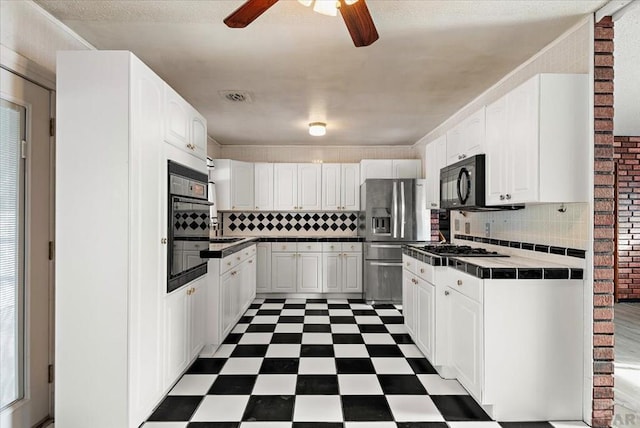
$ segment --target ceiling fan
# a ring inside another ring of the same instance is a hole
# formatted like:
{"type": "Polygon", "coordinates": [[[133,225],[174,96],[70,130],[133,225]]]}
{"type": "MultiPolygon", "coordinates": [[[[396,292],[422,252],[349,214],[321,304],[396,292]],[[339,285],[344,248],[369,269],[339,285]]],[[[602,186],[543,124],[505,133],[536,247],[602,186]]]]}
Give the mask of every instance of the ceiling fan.
{"type": "MultiPolygon", "coordinates": [[[[378,33],[368,9],[365,0],[315,0],[314,10],[320,13],[334,15],[336,10],[340,11],[346,26],[356,47],[369,46],[379,38],[378,33]]],[[[225,19],[223,23],[232,28],[243,28],[251,23],[279,0],[248,0],[225,19]]],[[[314,0],[297,0],[301,3],[307,6],[312,4],[314,0]]]]}

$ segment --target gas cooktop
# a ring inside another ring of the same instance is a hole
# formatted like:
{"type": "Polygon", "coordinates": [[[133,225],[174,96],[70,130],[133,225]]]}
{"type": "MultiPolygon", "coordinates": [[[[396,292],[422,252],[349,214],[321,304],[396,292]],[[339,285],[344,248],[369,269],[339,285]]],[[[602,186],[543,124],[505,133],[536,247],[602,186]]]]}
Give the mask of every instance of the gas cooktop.
{"type": "Polygon", "coordinates": [[[442,244],[440,245],[427,245],[420,247],[423,251],[445,257],[451,257],[455,256],[460,257],[509,257],[509,256],[490,251],[483,248],[475,248],[464,245],[458,245],[442,244]]]}

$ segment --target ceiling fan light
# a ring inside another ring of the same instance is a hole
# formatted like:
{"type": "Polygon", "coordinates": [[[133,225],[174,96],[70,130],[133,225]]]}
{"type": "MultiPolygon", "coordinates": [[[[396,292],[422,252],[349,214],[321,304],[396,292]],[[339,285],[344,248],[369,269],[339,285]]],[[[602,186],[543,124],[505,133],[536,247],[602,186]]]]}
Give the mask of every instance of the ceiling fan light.
{"type": "Polygon", "coordinates": [[[306,7],[309,7],[313,2],[313,0],[298,0],[299,3],[306,7]]]}
{"type": "Polygon", "coordinates": [[[313,10],[318,13],[330,16],[337,16],[337,4],[336,0],[316,0],[314,5],[313,10]]]}
{"type": "Polygon", "coordinates": [[[357,2],[359,0],[344,0],[346,5],[351,5],[357,2]]]}
{"type": "Polygon", "coordinates": [[[326,133],[326,124],[322,122],[314,122],[309,124],[309,134],[312,136],[324,136],[326,133]]]}

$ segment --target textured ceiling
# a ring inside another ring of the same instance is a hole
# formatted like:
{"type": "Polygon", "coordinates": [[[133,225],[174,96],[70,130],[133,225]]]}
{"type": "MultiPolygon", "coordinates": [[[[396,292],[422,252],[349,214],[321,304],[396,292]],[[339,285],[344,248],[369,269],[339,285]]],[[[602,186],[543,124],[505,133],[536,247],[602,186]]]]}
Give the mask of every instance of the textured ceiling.
{"type": "Polygon", "coordinates": [[[475,1],[431,0],[367,0],[368,5],[381,38],[369,47],[355,48],[341,18],[320,15],[292,0],[281,0],[245,29],[229,29],[221,21],[241,4],[241,0],[139,1],[35,0],[43,7],[99,49],[130,49],[179,92],[207,118],[209,135],[221,144],[405,145],[414,143],[452,114],[558,36],[585,15],[599,8],[606,0],[475,1]],[[252,94],[252,104],[232,104],[217,93],[222,90],[246,90],[252,94]],[[307,135],[307,123],[327,121],[327,136],[316,138],[307,135]]]}

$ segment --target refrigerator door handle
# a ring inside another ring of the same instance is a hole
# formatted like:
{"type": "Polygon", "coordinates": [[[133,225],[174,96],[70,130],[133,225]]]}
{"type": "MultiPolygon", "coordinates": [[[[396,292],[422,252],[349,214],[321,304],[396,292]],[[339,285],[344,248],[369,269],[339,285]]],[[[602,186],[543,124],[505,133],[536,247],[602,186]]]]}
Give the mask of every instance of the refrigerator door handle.
{"type": "Polygon", "coordinates": [[[403,263],[397,263],[379,262],[370,262],[368,263],[372,266],[379,266],[398,267],[402,267],[403,265],[403,263]]]}
{"type": "Polygon", "coordinates": [[[401,204],[400,237],[403,238],[405,237],[405,225],[406,219],[405,217],[406,213],[405,190],[404,182],[400,182],[400,190],[401,204]]]}
{"type": "Polygon", "coordinates": [[[395,181],[393,182],[392,195],[392,208],[393,214],[392,212],[393,218],[393,238],[397,238],[397,230],[398,212],[397,189],[397,182],[395,181]]]}
{"type": "Polygon", "coordinates": [[[397,245],[379,244],[371,244],[370,247],[373,248],[384,248],[397,249],[402,248],[402,245],[397,245]]]}

